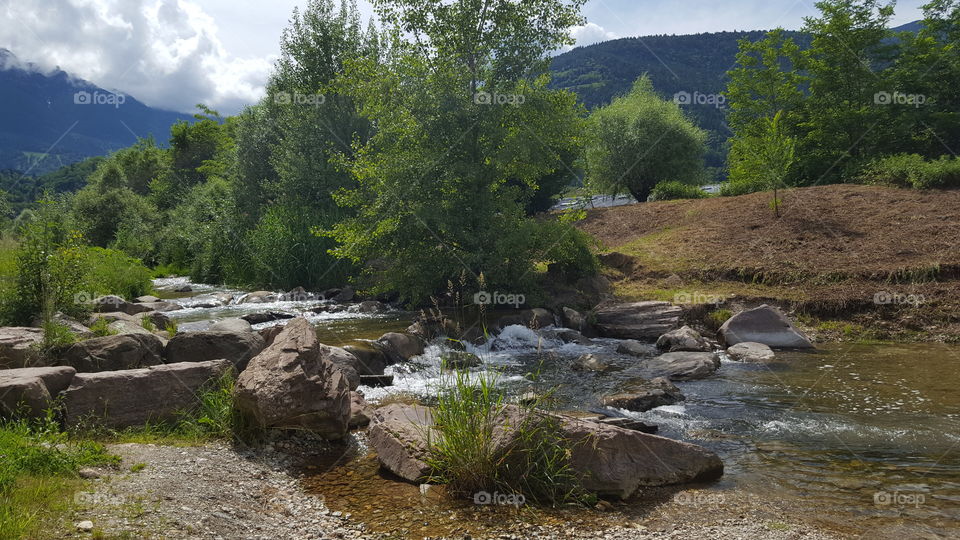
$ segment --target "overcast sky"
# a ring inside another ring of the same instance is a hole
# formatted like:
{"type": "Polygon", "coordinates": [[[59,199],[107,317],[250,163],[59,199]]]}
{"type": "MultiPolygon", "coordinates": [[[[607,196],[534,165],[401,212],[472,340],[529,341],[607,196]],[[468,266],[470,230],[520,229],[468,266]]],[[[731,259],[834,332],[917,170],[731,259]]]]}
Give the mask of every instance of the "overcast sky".
{"type": "MultiPolygon", "coordinates": [[[[278,52],[279,36],[295,6],[307,4],[304,0],[0,0],[0,48],[10,49],[20,60],[33,62],[48,70],[55,66],[105,88],[121,90],[154,107],[190,112],[201,101],[225,113],[236,113],[243,105],[257,101],[278,52]]],[[[739,30],[769,29],[779,26],[794,30],[801,26],[803,17],[817,13],[811,0],[588,0],[584,11],[588,24],[571,30],[581,45],[623,37],[739,30]]],[[[927,0],[900,0],[895,25],[922,18],[919,7],[927,0]]],[[[357,0],[365,16],[373,15],[368,0],[357,0]]]]}

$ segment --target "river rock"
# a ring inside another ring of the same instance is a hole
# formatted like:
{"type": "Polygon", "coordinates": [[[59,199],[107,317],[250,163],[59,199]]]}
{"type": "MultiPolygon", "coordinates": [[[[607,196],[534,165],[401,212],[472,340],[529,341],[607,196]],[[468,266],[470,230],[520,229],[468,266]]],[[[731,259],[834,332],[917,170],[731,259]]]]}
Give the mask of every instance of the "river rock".
{"type": "Polygon", "coordinates": [[[769,346],[760,343],[746,342],[742,342],[728,348],[726,352],[733,360],[748,362],[769,362],[775,360],[775,353],[769,346]]]}
{"type": "Polygon", "coordinates": [[[243,371],[246,367],[251,358],[261,353],[265,347],[263,339],[258,333],[249,332],[221,331],[180,332],[171,338],[165,349],[165,356],[168,363],[195,362],[201,362],[219,359],[229,359],[239,371],[243,371]]]}
{"type": "Polygon", "coordinates": [[[164,313],[168,312],[177,311],[184,309],[184,307],[179,304],[171,302],[159,301],[160,302],[142,303],[138,304],[147,308],[152,311],[164,313]]]}
{"type": "Polygon", "coordinates": [[[272,326],[260,329],[258,332],[264,341],[264,347],[268,347],[272,344],[274,340],[283,330],[284,326],[278,325],[272,326]]]}
{"type": "Polygon", "coordinates": [[[100,312],[122,312],[131,315],[135,315],[151,311],[148,307],[138,304],[128,302],[118,296],[111,295],[98,298],[93,301],[95,311],[100,312]]]}
{"type": "Polygon", "coordinates": [[[78,373],[92,373],[134,369],[163,364],[163,341],[157,336],[147,333],[131,333],[93,338],[73,344],[61,356],[59,364],[74,367],[78,373]]]}
{"type": "Polygon", "coordinates": [[[362,395],[357,392],[351,392],[350,416],[349,425],[352,428],[368,426],[374,414],[374,408],[366,401],[362,395]]]}
{"type": "Polygon", "coordinates": [[[118,334],[122,335],[133,334],[152,334],[152,332],[144,328],[140,322],[136,322],[122,319],[110,323],[107,327],[112,334],[118,334]]]}
{"type": "Polygon", "coordinates": [[[333,364],[341,373],[344,378],[347,382],[349,390],[356,390],[361,383],[361,377],[360,372],[365,369],[358,358],[344,349],[339,347],[334,347],[321,344],[319,345],[321,357],[333,364]]]}
{"type": "Polygon", "coordinates": [[[367,433],[370,446],[376,451],[378,460],[383,467],[406,481],[419,484],[427,481],[432,469],[427,463],[428,450],[427,435],[433,424],[432,412],[429,408],[413,405],[391,404],[376,410],[367,433]]]}
{"type": "Polygon", "coordinates": [[[393,386],[394,382],[394,375],[380,375],[360,375],[360,386],[377,387],[386,387],[393,386]]]}
{"type": "Polygon", "coordinates": [[[593,344],[593,341],[586,337],[578,331],[569,329],[557,332],[556,337],[564,343],[573,343],[581,345],[589,345],[593,344]]]}
{"type": "Polygon", "coordinates": [[[649,381],[643,380],[635,381],[624,391],[604,398],[602,402],[605,406],[637,412],[644,412],[660,406],[671,405],[683,401],[685,397],[678,388],[667,379],[659,377],[649,381]]]}
{"type": "Polygon", "coordinates": [[[666,352],[708,352],[712,351],[712,347],[709,341],[698,332],[688,326],[683,327],[664,334],[657,340],[656,345],[659,350],[666,352]]]}
{"type": "Polygon", "coordinates": [[[357,344],[344,346],[343,349],[357,358],[356,371],[361,377],[367,375],[381,375],[389,363],[386,353],[380,347],[368,342],[361,342],[357,344]]]}
{"type": "Polygon", "coordinates": [[[341,439],[346,435],[351,415],[350,405],[351,401],[349,386],[341,371],[324,356],[323,346],[318,342],[315,330],[306,319],[296,318],[291,321],[275,339],[273,344],[251,360],[248,367],[237,379],[234,394],[237,409],[263,427],[301,429],[313,431],[328,439],[341,439]]]}
{"type": "Polygon", "coordinates": [[[7,418],[16,417],[38,418],[45,416],[47,409],[52,407],[57,396],[68,387],[77,371],[71,367],[57,367],[27,368],[0,370],[0,416],[7,418]]]}
{"type": "Polygon", "coordinates": [[[140,320],[147,319],[152,323],[155,329],[160,330],[165,330],[171,323],[170,317],[161,312],[156,311],[152,311],[139,315],[140,320]]]}
{"type": "Polygon", "coordinates": [[[139,324],[140,320],[139,317],[121,312],[103,312],[101,313],[92,313],[86,321],[87,326],[91,327],[97,323],[100,319],[107,321],[108,324],[120,320],[126,321],[139,324]]]}
{"type": "Polygon", "coordinates": [[[302,302],[311,301],[316,299],[316,295],[308,292],[301,286],[299,286],[280,296],[280,301],[293,301],[302,302]]]}
{"type": "Polygon", "coordinates": [[[605,372],[611,371],[612,368],[610,364],[606,359],[594,354],[583,354],[571,363],[571,369],[575,371],[582,371],[605,372]]]}
{"type": "Polygon", "coordinates": [[[356,293],[351,286],[346,286],[341,289],[334,289],[324,292],[324,298],[328,299],[336,303],[345,303],[353,301],[356,293]]]}
{"type": "Polygon", "coordinates": [[[252,325],[253,324],[258,324],[280,320],[292,319],[295,315],[279,312],[267,312],[261,313],[248,314],[241,317],[241,319],[252,325]]]}
{"type": "Polygon", "coordinates": [[[596,313],[596,326],[602,336],[612,338],[623,339],[652,340],[678,327],[683,308],[664,302],[648,301],[642,302],[613,305],[599,309],[596,313]]]}
{"type": "Polygon", "coordinates": [[[155,296],[149,295],[144,295],[138,297],[134,299],[134,303],[135,302],[139,304],[144,304],[161,302],[161,299],[155,296]]]}
{"type": "Polygon", "coordinates": [[[248,332],[252,332],[252,327],[250,322],[242,318],[231,318],[218,321],[211,325],[208,329],[208,331],[215,332],[237,332],[241,333],[248,332]]]}
{"type": "Polygon", "coordinates": [[[586,337],[598,337],[599,335],[596,329],[589,321],[587,317],[574,309],[567,307],[563,307],[561,315],[561,319],[562,323],[565,327],[579,332],[586,337]]]}
{"type": "Polygon", "coordinates": [[[407,333],[390,332],[383,335],[377,341],[391,363],[398,363],[407,361],[412,358],[423,354],[425,350],[426,344],[419,336],[407,333]]]}
{"type": "Polygon", "coordinates": [[[366,300],[350,308],[349,311],[356,313],[370,314],[381,313],[388,311],[389,307],[381,302],[374,300],[366,300]]]}
{"type": "Polygon", "coordinates": [[[714,353],[694,352],[676,352],[664,354],[650,361],[647,365],[652,368],[659,374],[667,377],[671,380],[681,381],[707,378],[720,368],[720,360],[718,355],[714,353]]]}
{"type": "Polygon", "coordinates": [[[721,326],[719,332],[728,347],[743,342],[751,342],[760,343],[773,348],[784,348],[809,349],[814,347],[808,338],[803,334],[778,310],[765,304],[755,308],[741,312],[733,316],[721,326]]]}
{"type": "Polygon", "coordinates": [[[40,359],[38,348],[43,339],[43,332],[40,328],[18,327],[0,327],[0,368],[6,369],[11,368],[20,368],[32,366],[38,363],[40,359]]]}
{"type": "Polygon", "coordinates": [[[278,300],[278,294],[268,291],[255,291],[244,296],[238,303],[242,304],[261,303],[270,303],[278,300]]]}
{"type": "Polygon", "coordinates": [[[619,353],[637,357],[643,357],[650,356],[651,352],[651,347],[648,345],[635,340],[624,340],[618,344],[617,351],[619,353]]]}
{"type": "Polygon", "coordinates": [[[147,368],[95,373],[78,373],[64,393],[65,423],[69,426],[101,425],[111,428],[121,428],[174,420],[179,412],[192,409],[199,404],[198,393],[204,386],[219,378],[232,367],[228,360],[215,360],[206,362],[192,362],[160,365],[147,368]]]}

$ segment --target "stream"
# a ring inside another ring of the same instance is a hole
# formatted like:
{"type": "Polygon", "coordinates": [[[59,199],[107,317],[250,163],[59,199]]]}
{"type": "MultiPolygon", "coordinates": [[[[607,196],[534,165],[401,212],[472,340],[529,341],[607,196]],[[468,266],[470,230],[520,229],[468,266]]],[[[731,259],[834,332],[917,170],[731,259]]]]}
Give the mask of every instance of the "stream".
{"type": "MultiPolygon", "coordinates": [[[[643,413],[619,412],[660,426],[659,435],[700,444],[716,452],[723,460],[727,471],[720,481],[703,488],[709,493],[749,493],[758,505],[769,504],[787,508],[800,519],[849,534],[870,538],[901,529],[907,536],[960,538],[960,346],[940,344],[864,344],[824,343],[815,352],[778,352],[774,364],[747,364],[724,359],[718,373],[705,380],[677,383],[687,400],[643,413]]],[[[483,347],[467,346],[485,362],[478,370],[493,370],[511,395],[555,389],[553,404],[557,410],[587,410],[596,407],[602,396],[616,392],[636,377],[648,377],[643,360],[616,353],[617,340],[596,339],[589,345],[564,344],[547,330],[540,333],[513,325],[483,347]],[[586,352],[606,356],[619,370],[608,373],[572,372],[569,363],[586,352]]],[[[307,316],[316,326],[321,342],[339,346],[360,338],[373,339],[388,331],[402,331],[411,321],[414,314],[397,311],[372,315],[352,313],[312,313],[319,302],[283,302],[195,307],[211,294],[243,292],[192,284],[193,293],[165,293],[179,282],[157,280],[160,295],[187,308],[169,313],[183,331],[202,330],[213,320],[269,310],[307,316]]],[[[325,465],[307,483],[320,493],[344,495],[344,509],[365,521],[407,519],[391,496],[411,497],[418,487],[399,485],[378,472],[359,441],[345,454],[325,465]],[[348,495],[355,494],[388,500],[384,508],[348,495]]],[[[386,369],[396,377],[394,387],[359,389],[372,404],[395,395],[409,395],[429,404],[443,376],[440,367],[441,346],[434,344],[421,357],[386,369]]],[[[433,502],[438,511],[451,512],[449,503],[433,502]]],[[[425,513],[419,500],[412,511],[421,519],[425,513]]],[[[450,531],[429,529],[431,535],[450,531]]],[[[651,344],[649,357],[658,355],[651,344]]],[[[255,325],[259,328],[284,321],[255,325]]]]}

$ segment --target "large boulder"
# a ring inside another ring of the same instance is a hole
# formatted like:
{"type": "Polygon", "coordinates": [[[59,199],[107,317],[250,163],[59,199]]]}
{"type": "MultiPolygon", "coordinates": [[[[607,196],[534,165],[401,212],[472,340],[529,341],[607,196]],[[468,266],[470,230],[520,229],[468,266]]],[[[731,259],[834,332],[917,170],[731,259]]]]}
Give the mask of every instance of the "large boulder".
{"type": "Polygon", "coordinates": [[[692,352],[677,352],[673,353],[667,353],[649,361],[646,365],[651,368],[659,375],[667,377],[671,380],[680,381],[700,379],[709,377],[719,369],[721,363],[718,355],[714,353],[692,352]]]}
{"type": "Polygon", "coordinates": [[[130,315],[134,315],[151,311],[150,308],[142,305],[128,302],[119,296],[111,295],[97,298],[93,302],[94,310],[98,312],[121,312],[130,315]]]}
{"type": "Polygon", "coordinates": [[[237,379],[234,392],[236,408],[264,428],[308,429],[332,440],[343,438],[347,432],[351,415],[349,385],[341,371],[324,354],[327,348],[319,343],[313,326],[305,319],[298,318],[292,320],[265,350],[251,360],[247,368],[237,379]]]}
{"type": "Polygon", "coordinates": [[[265,312],[261,313],[248,314],[241,317],[241,319],[252,325],[275,321],[278,320],[290,319],[294,318],[294,315],[280,312],[265,312]]]}
{"type": "Polygon", "coordinates": [[[0,327],[0,368],[4,369],[29,367],[37,364],[40,360],[38,348],[43,339],[43,332],[40,328],[18,327],[0,327]]]}
{"type": "Polygon", "coordinates": [[[561,314],[561,321],[563,326],[577,331],[587,337],[598,337],[599,335],[587,317],[572,308],[564,307],[561,314]]]}
{"type": "Polygon", "coordinates": [[[161,338],[149,333],[129,333],[93,338],[73,344],[61,355],[59,364],[74,367],[78,373],[91,373],[134,369],[163,364],[163,343],[161,338]]]}
{"type": "Polygon", "coordinates": [[[342,348],[320,344],[319,348],[321,357],[332,364],[339,370],[346,381],[350,390],[356,390],[359,386],[361,382],[361,373],[365,368],[357,357],[349,352],[342,348]]]}
{"type": "Polygon", "coordinates": [[[801,332],[778,310],[765,304],[755,308],[741,312],[733,316],[721,326],[719,332],[728,347],[743,342],[752,342],[759,343],[775,348],[809,349],[814,347],[808,338],[801,332]]]}
{"type": "Polygon", "coordinates": [[[52,407],[58,394],[66,389],[77,372],[72,367],[43,367],[0,370],[0,416],[9,418],[15,416],[33,418],[43,417],[48,409],[52,407]]]}
{"type": "MultiPolygon", "coordinates": [[[[722,475],[724,466],[718,456],[702,447],[607,424],[537,411],[532,413],[556,421],[570,449],[570,464],[585,489],[603,496],[627,498],[642,486],[660,486],[712,480],[722,475]]],[[[416,406],[393,404],[377,410],[368,432],[370,444],[376,452],[381,466],[407,481],[421,483],[429,477],[431,471],[428,462],[429,448],[427,442],[433,421],[430,409],[416,406]]],[[[521,426],[528,425],[530,411],[514,406],[507,406],[496,415],[491,442],[493,452],[502,456],[526,439],[520,435],[521,426]]]]}
{"type": "Polygon", "coordinates": [[[397,363],[404,362],[416,356],[422,355],[425,350],[426,344],[423,339],[416,335],[408,333],[389,332],[383,335],[377,341],[380,347],[388,357],[391,363],[397,363]]]}
{"type": "Polygon", "coordinates": [[[575,371],[607,372],[614,369],[606,358],[595,354],[585,354],[580,356],[571,363],[571,369],[575,371]]]}
{"type": "Polygon", "coordinates": [[[669,332],[660,336],[656,343],[657,348],[665,352],[708,352],[712,351],[711,343],[698,332],[688,326],[683,327],[669,332]]]}
{"type": "Polygon", "coordinates": [[[374,314],[387,312],[390,308],[385,304],[376,300],[368,300],[360,302],[360,303],[350,307],[349,311],[353,313],[374,314]]]}
{"type": "Polygon", "coordinates": [[[726,352],[733,360],[748,362],[769,362],[775,360],[775,352],[768,346],[760,343],[746,342],[742,342],[728,348],[726,352]]]}
{"type": "Polygon", "coordinates": [[[623,354],[638,357],[646,357],[654,353],[653,347],[649,345],[636,340],[624,340],[618,344],[617,352],[623,354]]]}
{"type": "Polygon", "coordinates": [[[598,309],[596,313],[596,327],[603,337],[622,339],[653,340],[666,333],[677,328],[679,324],[682,308],[666,302],[647,301],[642,302],[612,305],[598,309]]]}
{"type": "Polygon", "coordinates": [[[166,347],[165,354],[168,363],[193,362],[200,362],[218,359],[229,359],[240,372],[245,368],[250,360],[264,350],[264,339],[257,333],[250,332],[220,331],[201,331],[197,332],[181,332],[172,337],[166,347]]]}
{"type": "Polygon", "coordinates": [[[211,325],[207,331],[224,332],[252,332],[252,328],[251,323],[244,319],[240,318],[232,318],[218,321],[211,325]]]}
{"type": "Polygon", "coordinates": [[[344,350],[356,357],[357,361],[354,365],[355,369],[360,376],[375,375],[382,375],[385,369],[389,363],[387,355],[380,348],[369,342],[358,342],[357,344],[343,346],[344,350]]]}
{"type": "Polygon", "coordinates": [[[231,363],[225,359],[206,362],[193,362],[161,365],[142,369],[77,374],[64,394],[65,422],[68,426],[79,426],[100,425],[111,428],[123,428],[151,423],[175,420],[179,412],[199,406],[198,394],[206,384],[210,384],[231,369],[231,363]]]}
{"type": "Polygon", "coordinates": [[[270,291],[255,291],[244,296],[237,302],[240,304],[263,303],[267,303],[276,302],[280,296],[270,291]]]}
{"type": "Polygon", "coordinates": [[[156,302],[145,302],[138,304],[145,307],[152,311],[159,312],[167,312],[176,311],[184,309],[183,305],[171,302],[160,301],[156,302]]]}
{"type": "Polygon", "coordinates": [[[129,334],[152,334],[154,333],[143,327],[142,323],[125,320],[117,320],[110,323],[107,327],[112,334],[126,335],[129,334]]]}
{"type": "Polygon", "coordinates": [[[606,397],[602,402],[605,406],[637,412],[644,412],[662,406],[671,405],[682,401],[686,398],[675,385],[665,378],[659,377],[649,381],[643,380],[634,381],[621,392],[606,397]]]}
{"type": "Polygon", "coordinates": [[[374,414],[374,409],[364,398],[359,392],[351,392],[350,417],[349,424],[350,428],[366,427],[369,424],[374,414]]]}

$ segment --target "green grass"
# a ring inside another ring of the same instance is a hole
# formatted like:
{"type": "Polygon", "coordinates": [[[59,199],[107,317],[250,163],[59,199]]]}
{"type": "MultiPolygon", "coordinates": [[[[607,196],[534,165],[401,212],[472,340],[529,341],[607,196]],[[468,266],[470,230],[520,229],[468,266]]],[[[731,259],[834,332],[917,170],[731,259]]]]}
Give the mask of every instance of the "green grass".
{"type": "Polygon", "coordinates": [[[98,337],[102,337],[111,335],[115,335],[117,332],[109,327],[109,322],[104,318],[98,318],[89,328],[94,335],[98,337]]]}
{"type": "Polygon", "coordinates": [[[0,538],[35,538],[54,535],[53,530],[62,526],[62,519],[73,506],[73,495],[83,484],[78,475],[79,469],[86,466],[113,465],[119,463],[119,458],[108,453],[102,444],[86,440],[76,440],[61,432],[51,416],[42,420],[28,421],[0,421],[0,524],[0,538]]]}

